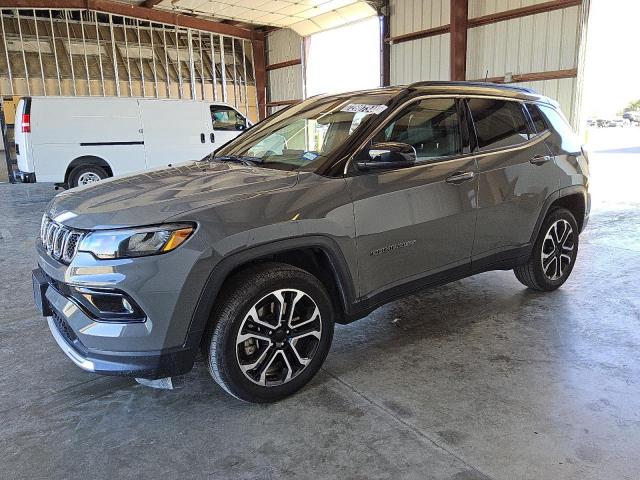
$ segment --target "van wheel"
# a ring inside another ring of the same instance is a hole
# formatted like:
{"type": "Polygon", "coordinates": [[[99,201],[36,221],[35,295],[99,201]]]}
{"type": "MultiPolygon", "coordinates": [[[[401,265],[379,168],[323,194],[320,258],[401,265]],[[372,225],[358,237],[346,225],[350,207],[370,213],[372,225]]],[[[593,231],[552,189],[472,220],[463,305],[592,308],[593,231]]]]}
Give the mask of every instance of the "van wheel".
{"type": "Polygon", "coordinates": [[[517,279],[526,286],[532,289],[540,291],[551,291],[560,287],[568,278],[572,271],[577,257],[579,241],[578,227],[574,216],[568,209],[558,208],[550,212],[543,223],[533,249],[532,255],[528,262],[515,268],[514,272],[517,279]]]}
{"type": "Polygon", "coordinates": [[[73,169],[69,177],[69,183],[71,188],[95,183],[108,177],[108,175],[104,168],[96,166],[79,166],[73,169]]]}
{"type": "Polygon", "coordinates": [[[323,363],[329,350],[333,336],[334,320],[331,302],[325,289],[318,279],[306,271],[282,263],[266,263],[240,273],[230,280],[219,296],[221,302],[214,308],[208,333],[203,346],[208,369],[214,380],[231,395],[248,402],[264,403],[277,401],[294,393],[311,380],[323,363]]]}

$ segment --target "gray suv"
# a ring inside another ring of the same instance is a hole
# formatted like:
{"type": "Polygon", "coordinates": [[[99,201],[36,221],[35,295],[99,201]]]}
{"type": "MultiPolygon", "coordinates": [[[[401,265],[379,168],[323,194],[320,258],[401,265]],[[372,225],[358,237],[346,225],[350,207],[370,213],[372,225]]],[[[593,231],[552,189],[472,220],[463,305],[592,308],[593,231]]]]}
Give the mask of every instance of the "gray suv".
{"type": "Polygon", "coordinates": [[[190,371],[200,351],[212,376],[227,392],[247,402],[271,402],[292,394],[308,382],[320,368],[330,348],[335,323],[347,323],[363,317],[381,305],[408,294],[485,271],[513,269],[518,280],[531,289],[551,292],[567,280],[575,263],[580,233],[586,225],[590,206],[587,157],[555,102],[522,88],[472,83],[424,82],[408,86],[315,97],[273,115],[202,160],[110,180],[61,193],[54,198],[43,217],[37,269],[33,273],[35,300],[60,348],[82,369],[102,374],[130,376],[150,386],[171,386],[174,378],[190,371]]]}

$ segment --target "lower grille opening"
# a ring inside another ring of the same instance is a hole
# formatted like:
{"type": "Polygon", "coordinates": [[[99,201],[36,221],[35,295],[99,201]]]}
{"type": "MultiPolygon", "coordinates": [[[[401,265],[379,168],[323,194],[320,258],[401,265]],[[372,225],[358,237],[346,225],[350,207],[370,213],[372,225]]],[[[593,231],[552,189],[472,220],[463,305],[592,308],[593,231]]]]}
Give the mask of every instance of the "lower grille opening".
{"type": "Polygon", "coordinates": [[[52,318],[58,330],[69,343],[74,343],[77,339],[76,335],[68,324],[65,319],[58,315],[54,309],[52,312],[52,318]]]}

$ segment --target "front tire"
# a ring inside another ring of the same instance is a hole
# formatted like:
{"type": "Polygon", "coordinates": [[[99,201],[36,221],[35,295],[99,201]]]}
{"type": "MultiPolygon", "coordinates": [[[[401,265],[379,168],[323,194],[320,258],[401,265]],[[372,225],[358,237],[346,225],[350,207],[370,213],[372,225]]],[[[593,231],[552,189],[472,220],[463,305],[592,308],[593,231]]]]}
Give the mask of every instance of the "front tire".
{"type": "Polygon", "coordinates": [[[265,263],[235,275],[220,293],[221,302],[214,308],[209,331],[205,343],[205,356],[208,369],[214,380],[231,395],[248,402],[263,403],[277,401],[294,393],[308,383],[320,368],[329,350],[333,336],[334,320],[331,301],[325,289],[318,279],[306,271],[289,265],[277,263],[265,263]]]}
{"type": "Polygon", "coordinates": [[[523,284],[529,288],[540,291],[552,291],[562,286],[571,274],[577,257],[579,242],[579,229],[574,216],[568,209],[558,208],[550,212],[543,223],[533,248],[533,252],[527,263],[516,267],[514,271],[516,278],[523,284]]]}

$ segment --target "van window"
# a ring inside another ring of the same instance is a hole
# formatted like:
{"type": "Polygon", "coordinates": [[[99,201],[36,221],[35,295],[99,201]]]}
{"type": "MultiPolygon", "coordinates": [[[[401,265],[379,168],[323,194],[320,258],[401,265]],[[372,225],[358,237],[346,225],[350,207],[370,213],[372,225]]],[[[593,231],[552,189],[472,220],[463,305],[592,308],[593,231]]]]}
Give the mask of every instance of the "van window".
{"type": "Polygon", "coordinates": [[[473,98],[468,100],[468,103],[475,126],[479,150],[488,150],[513,146],[526,142],[529,138],[529,133],[527,123],[522,106],[519,102],[504,100],[473,98]]]}
{"type": "Polygon", "coordinates": [[[211,117],[214,130],[233,131],[238,131],[245,130],[247,126],[246,123],[246,119],[238,112],[230,107],[224,106],[213,105],[210,107],[211,113],[211,117]]]}
{"type": "Polygon", "coordinates": [[[461,135],[455,99],[441,99],[428,99],[416,102],[407,107],[382,130],[374,138],[374,143],[385,142],[399,142],[409,144],[415,148],[418,160],[425,160],[461,154],[461,135]]]}
{"type": "Polygon", "coordinates": [[[536,133],[541,133],[547,130],[547,128],[541,113],[537,106],[532,104],[526,104],[526,107],[531,117],[536,133]]]}

